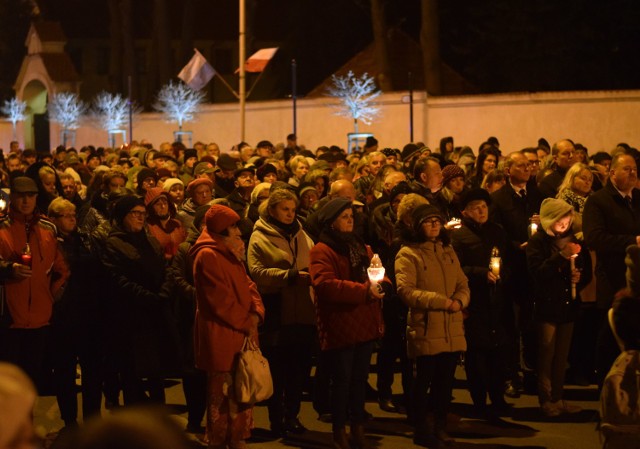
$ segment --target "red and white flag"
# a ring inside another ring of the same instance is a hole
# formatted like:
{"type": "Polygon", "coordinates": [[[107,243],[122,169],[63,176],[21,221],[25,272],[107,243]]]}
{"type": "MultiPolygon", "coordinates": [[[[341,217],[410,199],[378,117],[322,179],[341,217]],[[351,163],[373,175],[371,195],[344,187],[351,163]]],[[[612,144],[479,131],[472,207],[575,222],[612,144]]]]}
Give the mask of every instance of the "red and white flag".
{"type": "Polygon", "coordinates": [[[194,49],[195,53],[191,59],[179,73],[178,77],[193,90],[200,90],[206,86],[216,73],[214,68],[210,65],[204,56],[196,49],[194,49]]]}
{"type": "Polygon", "coordinates": [[[245,64],[245,71],[247,72],[258,73],[264,71],[264,70],[268,63],[273,57],[277,51],[278,47],[268,48],[261,49],[248,58],[245,64]]]}

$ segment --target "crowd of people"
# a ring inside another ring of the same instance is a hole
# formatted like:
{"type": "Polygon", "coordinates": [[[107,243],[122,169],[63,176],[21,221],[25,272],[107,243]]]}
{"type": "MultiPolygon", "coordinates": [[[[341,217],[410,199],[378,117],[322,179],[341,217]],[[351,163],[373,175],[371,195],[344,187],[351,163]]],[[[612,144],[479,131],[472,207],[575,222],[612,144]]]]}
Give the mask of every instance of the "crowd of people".
{"type": "MultiPolygon", "coordinates": [[[[626,144],[590,155],[585,146],[567,139],[506,152],[492,136],[475,151],[468,146],[456,147],[452,137],[443,138],[438,149],[412,142],[400,149],[380,148],[376,138],[368,138],[362,149],[348,153],[336,146],[304,149],[291,134],[284,145],[263,140],[254,147],[243,142],[222,153],[217,145],[135,142],[121,148],[56,148],[52,154],[19,149],[15,142],[0,160],[0,278],[3,290],[0,311],[0,360],[17,365],[26,375],[21,383],[56,396],[65,431],[77,429],[76,373],[81,366],[82,420],[100,416],[103,398],[108,409],[122,405],[165,404],[164,379],[181,378],[187,407],[187,432],[205,434],[210,448],[244,448],[252,426],[252,404],[239,402],[234,393],[234,360],[249,339],[260,346],[271,367],[274,391],[267,404],[271,432],[277,437],[307,432],[299,414],[304,391],[310,391],[320,419],[332,422],[334,449],[371,448],[365,429],[369,368],[377,350],[377,402],[383,411],[406,414],[414,429],[414,444],[431,448],[455,443],[446,426],[457,364],[463,362],[476,417],[489,420],[510,414],[514,405],[504,398],[517,398],[525,391],[539,395],[540,413],[551,419],[582,410],[563,399],[564,382],[604,387],[603,404],[618,391],[611,375],[639,365],[635,351],[640,345],[632,318],[637,316],[640,216],[639,151],[626,144]],[[387,271],[382,279],[372,278],[369,270],[375,253],[387,271]],[[400,367],[403,397],[394,399],[392,389],[396,365],[400,367]]],[[[616,423],[615,403],[604,412],[606,435],[614,442],[623,427],[628,448],[630,422],[616,423]]]]}

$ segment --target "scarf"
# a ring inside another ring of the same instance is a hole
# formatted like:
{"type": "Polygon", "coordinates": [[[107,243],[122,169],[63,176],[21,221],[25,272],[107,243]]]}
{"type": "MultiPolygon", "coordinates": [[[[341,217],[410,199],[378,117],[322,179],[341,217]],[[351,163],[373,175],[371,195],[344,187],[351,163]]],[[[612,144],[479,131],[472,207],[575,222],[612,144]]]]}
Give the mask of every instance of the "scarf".
{"type": "Polygon", "coordinates": [[[353,232],[347,233],[335,231],[329,229],[325,229],[320,233],[319,241],[329,246],[332,250],[341,255],[348,257],[351,269],[351,280],[358,282],[364,282],[368,279],[367,270],[369,266],[369,259],[367,249],[363,240],[353,232]]]}
{"type": "Polygon", "coordinates": [[[266,221],[269,224],[273,227],[285,238],[289,240],[300,230],[300,226],[298,220],[294,218],[293,222],[290,224],[286,224],[276,219],[270,215],[268,215],[266,221]]]}

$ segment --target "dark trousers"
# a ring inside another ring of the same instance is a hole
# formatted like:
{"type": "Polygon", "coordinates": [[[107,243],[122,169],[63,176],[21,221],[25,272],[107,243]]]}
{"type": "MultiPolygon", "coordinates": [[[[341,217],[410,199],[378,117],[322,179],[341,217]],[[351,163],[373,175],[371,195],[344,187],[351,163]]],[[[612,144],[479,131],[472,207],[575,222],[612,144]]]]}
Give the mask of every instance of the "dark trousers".
{"type": "Polygon", "coordinates": [[[313,382],[313,409],[320,415],[326,414],[331,412],[331,382],[330,357],[330,353],[327,351],[320,351],[318,354],[315,372],[313,382]]]}
{"type": "Polygon", "coordinates": [[[282,337],[276,346],[263,346],[262,350],[269,363],[272,375],[274,391],[272,396],[267,402],[271,427],[276,428],[281,427],[284,421],[297,418],[300,411],[304,387],[310,376],[312,353],[316,332],[315,326],[288,326],[280,332],[282,337]]]}
{"type": "Polygon", "coordinates": [[[582,303],[580,313],[575,323],[569,358],[571,372],[574,377],[583,377],[590,381],[593,381],[595,372],[595,351],[600,323],[600,314],[595,303],[582,303]]]}
{"type": "Polygon", "coordinates": [[[36,386],[40,387],[43,382],[43,369],[50,332],[50,325],[35,329],[19,329],[11,328],[0,331],[0,359],[14,364],[23,369],[32,380],[36,386]]]}
{"type": "Polygon", "coordinates": [[[204,417],[206,410],[207,378],[207,372],[200,369],[194,368],[184,372],[182,378],[183,386],[188,416],[188,425],[196,427],[200,426],[204,417]]]}
{"type": "Polygon", "coordinates": [[[362,424],[365,420],[365,410],[366,388],[374,342],[370,341],[343,348],[327,351],[330,362],[332,389],[332,405],[333,425],[334,429],[345,426],[349,418],[353,424],[362,424]]]}
{"type": "Polygon", "coordinates": [[[446,418],[450,405],[454,379],[456,366],[460,356],[460,352],[446,352],[435,355],[420,356],[416,358],[416,377],[413,395],[416,424],[416,430],[424,433],[427,421],[427,414],[434,413],[436,428],[444,430],[446,423],[446,418]]]}
{"type": "Polygon", "coordinates": [[[377,386],[379,400],[390,400],[392,397],[392,387],[394,379],[396,359],[400,361],[402,385],[405,405],[409,405],[411,394],[413,379],[413,368],[412,361],[407,357],[406,342],[402,334],[387,332],[384,336],[380,344],[380,348],[377,355],[377,386]]]}
{"type": "Polygon", "coordinates": [[[90,417],[100,414],[102,395],[102,353],[99,336],[93,336],[88,332],[77,333],[75,327],[53,324],[52,328],[53,342],[52,354],[53,360],[55,389],[62,420],[68,425],[76,423],[78,413],[76,383],[76,365],[80,364],[82,372],[81,384],[83,417],[85,421],[90,417]]]}
{"type": "Polygon", "coordinates": [[[486,398],[488,394],[492,404],[497,405],[504,404],[504,383],[506,379],[506,370],[507,354],[508,348],[504,347],[484,348],[474,348],[470,346],[465,355],[465,367],[470,394],[475,407],[480,410],[486,408],[486,398]]]}

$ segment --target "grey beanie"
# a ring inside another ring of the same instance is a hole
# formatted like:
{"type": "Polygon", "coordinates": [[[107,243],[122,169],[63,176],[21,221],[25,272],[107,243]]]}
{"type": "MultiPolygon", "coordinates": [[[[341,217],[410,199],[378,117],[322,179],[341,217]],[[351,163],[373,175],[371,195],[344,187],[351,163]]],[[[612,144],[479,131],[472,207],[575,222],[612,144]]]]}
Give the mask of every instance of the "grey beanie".
{"type": "Polygon", "coordinates": [[[545,231],[549,231],[552,226],[560,219],[573,212],[573,207],[565,201],[561,199],[551,198],[547,198],[542,202],[540,210],[540,217],[541,225],[545,231]]]}

